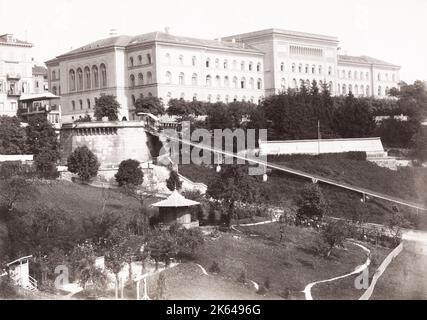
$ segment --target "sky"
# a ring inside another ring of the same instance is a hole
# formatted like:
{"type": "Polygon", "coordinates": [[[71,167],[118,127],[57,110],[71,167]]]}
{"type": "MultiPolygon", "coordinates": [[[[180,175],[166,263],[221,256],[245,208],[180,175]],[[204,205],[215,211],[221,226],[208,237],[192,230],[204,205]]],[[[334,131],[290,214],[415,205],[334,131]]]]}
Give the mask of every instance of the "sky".
{"type": "Polygon", "coordinates": [[[175,35],[209,39],[269,28],[276,28],[338,36],[342,53],[353,55],[366,55],[402,66],[400,78],[404,81],[427,80],[427,0],[306,0],[302,1],[292,0],[209,0],[115,0],[24,0],[18,1],[0,0],[0,34],[13,33],[17,38],[34,43],[33,54],[36,62],[41,63],[58,55],[109,35],[110,29],[115,28],[119,34],[135,35],[155,31],[164,31],[165,27],[169,27],[169,32],[175,35]]]}

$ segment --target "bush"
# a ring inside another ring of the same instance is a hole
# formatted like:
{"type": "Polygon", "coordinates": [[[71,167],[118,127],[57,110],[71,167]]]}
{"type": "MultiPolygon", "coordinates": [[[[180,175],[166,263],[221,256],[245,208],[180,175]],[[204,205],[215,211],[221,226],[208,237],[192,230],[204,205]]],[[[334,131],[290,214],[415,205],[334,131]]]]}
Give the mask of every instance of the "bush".
{"type": "Polygon", "coordinates": [[[329,207],[318,185],[311,183],[307,183],[301,193],[299,200],[298,198],[297,221],[298,224],[304,224],[307,219],[311,219],[314,222],[320,221],[325,214],[326,216],[329,211],[329,207]]]}
{"type": "Polygon", "coordinates": [[[221,270],[220,269],[219,265],[217,261],[213,261],[212,265],[210,266],[209,271],[212,273],[220,273],[221,270]]]}
{"type": "Polygon", "coordinates": [[[327,223],[322,232],[322,237],[325,244],[327,245],[326,256],[329,257],[334,247],[343,246],[344,240],[348,237],[349,233],[349,228],[346,222],[342,221],[334,221],[327,223]]]}
{"type": "Polygon", "coordinates": [[[8,276],[5,276],[0,278],[0,298],[3,299],[12,299],[16,298],[18,294],[15,286],[12,281],[8,276]]]}
{"type": "Polygon", "coordinates": [[[68,170],[73,173],[75,173],[84,181],[89,181],[91,178],[96,176],[100,165],[96,156],[91,150],[89,150],[87,146],[82,146],[75,149],[72,154],[68,157],[67,162],[68,170]]]}
{"type": "Polygon", "coordinates": [[[245,284],[247,280],[246,272],[244,269],[240,274],[238,278],[237,279],[238,282],[245,284]]]}
{"type": "Polygon", "coordinates": [[[142,184],[144,176],[138,160],[129,159],[121,162],[119,166],[118,172],[115,174],[115,178],[120,187],[125,185],[134,187],[142,184]]]}
{"type": "Polygon", "coordinates": [[[178,173],[176,171],[172,170],[170,173],[169,177],[166,181],[167,188],[171,191],[178,190],[180,190],[182,186],[182,182],[179,177],[178,173]]]}

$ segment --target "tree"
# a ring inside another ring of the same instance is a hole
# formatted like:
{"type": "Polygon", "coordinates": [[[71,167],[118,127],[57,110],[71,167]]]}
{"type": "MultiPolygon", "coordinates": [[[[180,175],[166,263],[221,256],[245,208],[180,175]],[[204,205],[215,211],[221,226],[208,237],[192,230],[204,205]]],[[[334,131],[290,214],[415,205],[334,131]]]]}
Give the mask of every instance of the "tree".
{"type": "Polygon", "coordinates": [[[102,120],[103,117],[108,117],[109,122],[110,121],[116,121],[118,120],[118,116],[120,105],[117,101],[115,96],[113,95],[102,95],[102,96],[97,99],[96,98],[94,116],[98,121],[102,120]]]}
{"type": "Polygon", "coordinates": [[[425,128],[421,127],[419,129],[414,135],[411,140],[411,144],[413,149],[413,156],[421,163],[422,163],[427,160],[427,131],[425,128]]]}
{"type": "Polygon", "coordinates": [[[119,273],[122,269],[128,260],[127,256],[128,252],[124,246],[119,243],[113,243],[108,249],[105,255],[105,264],[106,268],[113,272],[115,275],[116,280],[115,289],[115,295],[116,299],[118,298],[119,278],[119,273]]]}
{"type": "Polygon", "coordinates": [[[140,98],[136,100],[135,105],[135,112],[138,113],[140,112],[145,113],[150,113],[154,115],[161,115],[165,113],[165,109],[163,104],[161,100],[157,97],[150,96],[148,97],[140,98]]]}
{"type": "Polygon", "coordinates": [[[166,181],[167,188],[172,191],[176,190],[180,190],[182,186],[182,182],[179,177],[178,173],[174,170],[173,169],[170,173],[169,177],[166,181]]]}
{"type": "Polygon", "coordinates": [[[177,253],[179,257],[190,259],[193,259],[198,250],[204,245],[204,239],[203,234],[200,229],[196,228],[187,229],[176,224],[171,226],[169,230],[172,235],[176,240],[178,251],[177,253]]]}
{"type": "Polygon", "coordinates": [[[67,162],[68,170],[73,173],[75,173],[84,181],[89,181],[91,178],[96,176],[100,165],[95,154],[90,150],[89,150],[87,146],[82,146],[75,149],[72,154],[68,157],[67,162]]]}
{"type": "Polygon", "coordinates": [[[140,166],[140,162],[136,160],[131,159],[127,159],[122,161],[119,166],[118,172],[115,174],[115,178],[119,185],[120,186],[127,186],[131,188],[134,188],[141,185],[143,182],[144,175],[140,166]]]}
{"type": "Polygon", "coordinates": [[[329,257],[334,247],[344,246],[344,242],[347,237],[349,233],[349,229],[347,224],[343,221],[332,221],[327,224],[322,231],[322,237],[324,241],[327,245],[326,256],[329,257]]]}
{"type": "Polygon", "coordinates": [[[306,219],[321,220],[323,216],[329,212],[329,208],[328,204],[323,195],[318,185],[311,183],[307,183],[304,187],[298,200],[297,205],[298,206],[297,213],[297,222],[300,223],[306,219]]]}
{"type": "Polygon", "coordinates": [[[148,241],[144,249],[155,261],[156,265],[156,271],[158,268],[158,264],[160,261],[164,262],[166,266],[168,266],[171,258],[175,257],[178,251],[178,249],[175,237],[168,231],[155,230],[147,237],[148,241]]]}
{"type": "Polygon", "coordinates": [[[17,154],[24,154],[26,149],[26,135],[25,128],[22,127],[20,122],[18,118],[16,117],[0,116],[0,154],[8,155],[17,154]]]}
{"type": "Polygon", "coordinates": [[[57,161],[60,158],[58,137],[53,126],[47,119],[45,115],[36,115],[29,118],[28,125],[26,128],[27,140],[27,152],[34,155],[34,160],[37,171],[42,177],[57,177],[56,165],[57,161]]]}
{"type": "Polygon", "coordinates": [[[248,165],[239,165],[233,164],[231,165],[225,165],[218,176],[208,184],[207,195],[221,202],[225,210],[225,222],[229,228],[235,215],[235,208],[236,202],[243,202],[250,203],[258,200],[257,181],[253,176],[249,176],[248,171],[248,165]]]}

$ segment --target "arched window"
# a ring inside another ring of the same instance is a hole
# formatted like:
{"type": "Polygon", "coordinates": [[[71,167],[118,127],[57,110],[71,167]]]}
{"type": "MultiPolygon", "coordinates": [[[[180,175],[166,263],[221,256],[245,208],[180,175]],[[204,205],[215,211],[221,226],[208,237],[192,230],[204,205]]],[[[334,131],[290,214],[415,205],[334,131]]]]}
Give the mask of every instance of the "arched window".
{"type": "Polygon", "coordinates": [[[212,96],[210,93],[207,97],[208,102],[211,102],[212,98],[212,96]]]}
{"type": "Polygon", "coordinates": [[[299,64],[298,68],[298,72],[301,73],[302,73],[302,64],[299,64]]]}
{"type": "Polygon", "coordinates": [[[149,54],[146,54],[147,62],[147,64],[151,64],[152,62],[151,54],[147,53],[149,54]]]}
{"type": "Polygon", "coordinates": [[[138,60],[140,66],[142,63],[142,56],[140,55],[138,55],[138,60]]]}
{"type": "Polygon", "coordinates": [[[139,73],[138,76],[138,85],[143,85],[144,83],[144,78],[142,73],[139,73]]]}
{"type": "Polygon", "coordinates": [[[218,57],[215,61],[215,68],[217,68],[218,70],[219,66],[219,60],[218,57]]]}
{"type": "Polygon", "coordinates": [[[364,72],[360,71],[360,79],[363,80],[363,73],[364,72]]]}
{"type": "Polygon", "coordinates": [[[221,86],[221,82],[220,77],[218,74],[215,78],[215,84],[218,88],[219,87],[221,86]]]}
{"type": "Polygon", "coordinates": [[[387,81],[389,80],[389,76],[387,72],[385,75],[386,82],[387,81]]]}
{"type": "Polygon", "coordinates": [[[148,95],[150,97],[152,97],[153,96],[151,92],[149,92],[148,95]]]}
{"type": "Polygon", "coordinates": [[[346,76],[345,70],[342,70],[342,78],[345,78],[346,76]]]}
{"type": "Polygon", "coordinates": [[[98,88],[99,86],[99,80],[98,67],[94,65],[93,67],[92,65],[92,70],[93,86],[94,88],[98,88]]]}
{"type": "Polygon", "coordinates": [[[281,87],[282,91],[286,89],[286,82],[285,78],[282,78],[281,81],[281,87]]]}
{"type": "Polygon", "coordinates": [[[235,101],[236,103],[238,98],[236,94],[233,99],[234,103],[235,101]]]}
{"type": "Polygon", "coordinates": [[[250,61],[248,67],[250,72],[251,71],[253,70],[253,63],[251,62],[250,61]]]}
{"type": "Polygon", "coordinates": [[[237,77],[233,77],[233,87],[237,89],[238,87],[238,81],[237,77]]]}
{"type": "Polygon", "coordinates": [[[228,61],[226,58],[223,63],[224,70],[225,69],[229,68],[228,67],[228,61]]]}
{"type": "Polygon", "coordinates": [[[312,65],[311,73],[314,74],[315,74],[315,65],[312,65]]]}
{"type": "Polygon", "coordinates": [[[72,106],[72,110],[75,111],[75,101],[73,101],[75,100],[71,101],[72,106]]]}
{"type": "Polygon", "coordinates": [[[355,85],[354,90],[355,95],[358,95],[359,94],[358,89],[358,85],[355,85]]]}
{"type": "Polygon", "coordinates": [[[250,89],[254,89],[255,83],[254,78],[251,77],[249,81],[250,89]]]}
{"type": "Polygon", "coordinates": [[[360,89],[361,94],[363,97],[365,93],[364,90],[364,86],[362,85],[361,84],[360,89]]]}
{"type": "Polygon", "coordinates": [[[295,72],[295,63],[292,63],[292,67],[291,68],[292,72],[295,72]]]}
{"type": "Polygon", "coordinates": [[[83,90],[83,73],[81,68],[78,68],[77,71],[77,88],[79,91],[83,90]]]}
{"type": "Polygon", "coordinates": [[[91,103],[90,99],[87,99],[87,108],[90,109],[91,109],[91,103]]]}
{"type": "Polygon", "coordinates": [[[307,63],[305,66],[305,73],[308,74],[309,72],[309,66],[307,63]]]}
{"type": "Polygon", "coordinates": [[[192,86],[197,86],[197,74],[195,73],[193,73],[192,78],[192,86]]]}
{"type": "Polygon", "coordinates": [[[259,78],[257,81],[257,89],[260,89],[258,90],[262,89],[262,80],[259,78]]]}
{"type": "Polygon", "coordinates": [[[358,75],[357,71],[354,71],[354,79],[356,79],[357,81],[358,75]]]}
{"type": "Polygon", "coordinates": [[[101,64],[100,66],[101,76],[101,83],[102,87],[107,87],[107,77],[106,68],[105,64],[101,64]]]}
{"type": "Polygon", "coordinates": [[[389,91],[389,87],[386,87],[385,90],[385,95],[388,95],[389,91]]]}
{"type": "Polygon", "coordinates": [[[378,86],[378,96],[381,96],[382,94],[382,87],[380,86],[378,86]]]}
{"type": "Polygon", "coordinates": [[[220,102],[221,98],[222,97],[218,94],[216,98],[217,102],[220,102]]]}
{"type": "Polygon", "coordinates": [[[182,65],[184,64],[184,59],[183,55],[179,55],[179,64],[182,65]]]}
{"type": "Polygon", "coordinates": [[[52,75],[51,80],[55,80],[56,78],[56,73],[54,69],[52,72],[52,75]]]}
{"type": "Polygon", "coordinates": [[[134,58],[131,56],[129,60],[129,66],[132,67],[134,66],[134,58]]]}
{"type": "Polygon", "coordinates": [[[246,87],[246,80],[244,76],[242,79],[241,77],[240,85],[241,89],[245,89],[246,87]]]}
{"type": "Polygon", "coordinates": [[[366,96],[369,96],[370,94],[370,89],[368,84],[366,87],[366,96]]]}
{"type": "Polygon", "coordinates": [[[185,85],[185,78],[184,73],[181,72],[179,75],[179,85],[185,85]]]}
{"type": "Polygon", "coordinates": [[[206,78],[206,86],[210,87],[212,84],[211,76],[209,75],[207,75],[206,78]]]}
{"type": "Polygon", "coordinates": [[[328,75],[331,76],[332,74],[332,67],[329,66],[328,69],[328,75]]]}
{"type": "Polygon", "coordinates": [[[349,93],[353,93],[352,86],[353,85],[349,84],[349,93]]]}
{"type": "Polygon", "coordinates": [[[237,61],[235,60],[233,60],[233,66],[232,64],[233,69],[237,69],[237,61]]]}
{"type": "Polygon", "coordinates": [[[57,94],[57,90],[56,86],[53,86],[52,88],[52,92],[55,96],[57,94]]]}
{"type": "Polygon", "coordinates": [[[350,70],[348,72],[348,78],[351,79],[352,78],[352,74],[350,70]]]}
{"type": "Polygon", "coordinates": [[[90,89],[91,87],[91,75],[89,67],[86,66],[84,69],[85,79],[85,85],[86,89],[90,89]]]}
{"type": "Polygon", "coordinates": [[[318,67],[318,74],[322,74],[322,67],[320,64],[318,67]]]}
{"type": "Polygon", "coordinates": [[[344,83],[342,86],[342,93],[343,95],[347,94],[347,91],[346,86],[344,83]]]}
{"type": "Polygon", "coordinates": [[[83,101],[81,99],[79,100],[80,110],[83,110],[83,101]]]}
{"type": "Polygon", "coordinates": [[[261,63],[258,63],[257,66],[257,72],[260,72],[261,70],[261,63]]]}
{"type": "Polygon", "coordinates": [[[147,72],[147,84],[151,84],[153,80],[152,78],[152,74],[149,70],[149,72],[147,72]]]}
{"type": "Polygon", "coordinates": [[[196,56],[193,56],[192,59],[192,66],[196,66],[196,56]]]}
{"type": "Polygon", "coordinates": [[[280,71],[284,72],[284,62],[282,62],[280,66],[280,71]]]}
{"type": "Polygon", "coordinates": [[[293,85],[293,89],[294,87],[296,89],[298,86],[297,81],[294,77],[292,81],[293,85]]]}
{"type": "Polygon", "coordinates": [[[331,80],[328,84],[328,90],[331,91],[333,90],[333,83],[331,80]]]}
{"type": "Polygon", "coordinates": [[[72,68],[69,72],[69,87],[70,91],[75,91],[76,89],[76,85],[75,72],[72,68]]]}
{"type": "Polygon", "coordinates": [[[172,84],[172,75],[170,71],[167,71],[165,76],[166,80],[166,84],[172,84]]]}
{"type": "Polygon", "coordinates": [[[135,105],[136,99],[134,95],[133,94],[131,95],[132,105],[135,105]]]}
{"type": "Polygon", "coordinates": [[[245,69],[245,62],[243,61],[242,60],[240,65],[241,67],[241,71],[244,71],[245,69]]]}
{"type": "Polygon", "coordinates": [[[135,87],[135,77],[132,73],[130,76],[130,80],[129,85],[131,88],[135,87]]]}
{"type": "Polygon", "coordinates": [[[171,58],[169,53],[166,53],[165,56],[165,62],[166,64],[170,64],[171,62],[171,58]]]}
{"type": "Polygon", "coordinates": [[[140,93],[139,98],[141,99],[145,98],[144,97],[143,93],[140,93]]]}
{"type": "Polygon", "coordinates": [[[206,61],[206,68],[209,68],[210,66],[210,58],[207,58],[206,61]]]}
{"type": "Polygon", "coordinates": [[[194,93],[193,97],[193,101],[197,101],[197,93],[194,93]]]}
{"type": "Polygon", "coordinates": [[[229,95],[226,95],[225,98],[225,103],[229,103],[229,95]]]}
{"type": "Polygon", "coordinates": [[[226,76],[224,78],[224,87],[228,88],[229,86],[229,78],[230,77],[226,76]]]}

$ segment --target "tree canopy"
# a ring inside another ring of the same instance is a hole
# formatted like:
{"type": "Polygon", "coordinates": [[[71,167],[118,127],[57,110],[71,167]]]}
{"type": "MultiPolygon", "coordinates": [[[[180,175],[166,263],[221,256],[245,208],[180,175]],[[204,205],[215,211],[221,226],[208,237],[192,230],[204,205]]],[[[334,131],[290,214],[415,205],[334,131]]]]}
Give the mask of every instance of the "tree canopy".
{"type": "Polygon", "coordinates": [[[103,117],[108,117],[109,122],[110,121],[116,121],[118,120],[118,116],[120,105],[116,99],[117,98],[113,95],[103,95],[96,99],[94,116],[98,121],[102,120],[103,117]]]}
{"type": "Polygon", "coordinates": [[[152,113],[150,114],[157,115],[161,115],[165,113],[165,109],[163,103],[158,97],[148,96],[149,97],[140,98],[135,101],[135,112],[152,113]]]}
{"type": "Polygon", "coordinates": [[[25,128],[21,127],[20,120],[16,117],[0,116],[0,154],[6,155],[23,154],[26,152],[26,132],[25,128]]]}
{"type": "Polygon", "coordinates": [[[68,170],[73,173],[75,173],[84,181],[89,181],[91,178],[96,176],[100,165],[96,156],[87,146],[82,146],[75,149],[72,154],[68,157],[67,162],[68,170]]]}

